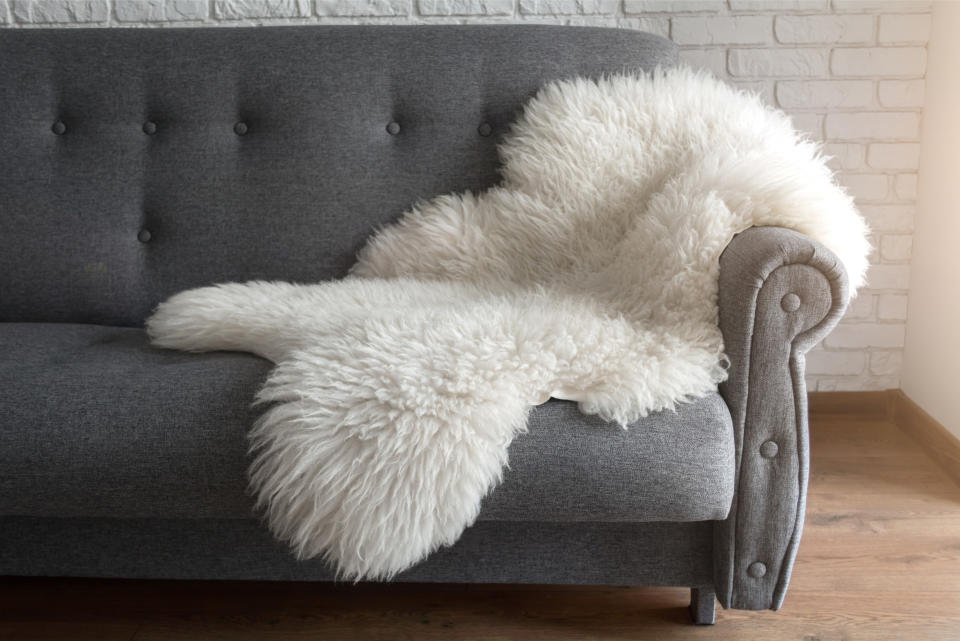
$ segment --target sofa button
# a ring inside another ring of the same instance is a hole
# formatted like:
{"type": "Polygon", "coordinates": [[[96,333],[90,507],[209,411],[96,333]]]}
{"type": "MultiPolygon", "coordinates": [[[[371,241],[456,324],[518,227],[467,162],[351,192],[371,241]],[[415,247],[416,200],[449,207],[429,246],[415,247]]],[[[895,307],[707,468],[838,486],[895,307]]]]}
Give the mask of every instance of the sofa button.
{"type": "Polygon", "coordinates": [[[386,127],[386,131],[391,135],[397,135],[400,131],[400,126],[398,122],[392,121],[386,127]]]}
{"type": "Polygon", "coordinates": [[[801,300],[799,296],[793,293],[788,293],[781,299],[781,306],[785,312],[793,312],[800,308],[801,300]]]}
{"type": "Polygon", "coordinates": [[[248,127],[246,123],[242,122],[237,122],[234,126],[234,131],[237,135],[244,136],[248,131],[248,127]]]}
{"type": "Polygon", "coordinates": [[[487,137],[491,135],[492,131],[492,126],[488,123],[484,122],[478,127],[478,131],[479,135],[483,137],[487,137]]]}
{"type": "Polygon", "coordinates": [[[758,561],[753,563],[748,567],[747,572],[750,577],[759,579],[766,575],[766,567],[764,563],[758,561]]]}
{"type": "Polygon", "coordinates": [[[137,236],[138,240],[142,243],[148,243],[152,239],[152,235],[150,231],[146,229],[141,229],[137,236]]]}
{"type": "Polygon", "coordinates": [[[59,120],[52,124],[51,130],[54,134],[58,135],[62,135],[66,133],[66,126],[64,122],[59,120]]]}
{"type": "Polygon", "coordinates": [[[760,452],[763,457],[769,459],[775,457],[778,453],[779,449],[777,443],[771,440],[763,443],[760,448],[760,452]]]}
{"type": "Polygon", "coordinates": [[[142,129],[145,134],[150,135],[155,134],[157,130],[157,126],[155,122],[150,121],[146,121],[143,125],[142,129]]]}

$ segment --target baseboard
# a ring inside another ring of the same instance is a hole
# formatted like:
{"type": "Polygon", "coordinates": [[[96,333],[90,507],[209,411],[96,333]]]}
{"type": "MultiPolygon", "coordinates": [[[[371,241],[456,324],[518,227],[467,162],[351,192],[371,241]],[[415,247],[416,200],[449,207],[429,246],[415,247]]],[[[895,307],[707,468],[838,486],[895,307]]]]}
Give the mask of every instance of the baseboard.
{"type": "Polygon", "coordinates": [[[906,433],[921,445],[924,450],[956,483],[960,485],[960,440],[900,390],[889,390],[892,401],[892,421],[906,433]]]}
{"type": "Polygon", "coordinates": [[[960,486],[960,440],[900,390],[892,389],[881,391],[846,392],[811,392],[808,396],[808,405],[811,416],[835,415],[855,415],[867,418],[889,420],[920,445],[927,455],[960,486]]]}
{"type": "Polygon", "coordinates": [[[808,397],[808,407],[810,415],[846,415],[853,414],[867,418],[877,418],[884,419],[890,417],[890,390],[878,391],[822,392],[809,392],[808,397]]]}

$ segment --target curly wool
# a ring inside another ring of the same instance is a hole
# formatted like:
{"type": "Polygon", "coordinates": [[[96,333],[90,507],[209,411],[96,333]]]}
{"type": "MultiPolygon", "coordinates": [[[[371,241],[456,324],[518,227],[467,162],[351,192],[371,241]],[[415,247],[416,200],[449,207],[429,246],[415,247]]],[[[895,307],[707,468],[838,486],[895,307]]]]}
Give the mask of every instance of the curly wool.
{"type": "Polygon", "coordinates": [[[500,479],[512,438],[525,430],[528,409],[552,397],[578,401],[581,411],[626,425],[645,415],[711,393],[725,377],[722,337],[717,325],[718,257],[733,235],[751,226],[783,225],[815,238],[840,256],[854,288],[863,283],[869,249],[866,224],[833,178],[816,144],[798,135],[784,114],[708,76],[682,69],[644,75],[557,82],[546,87],[529,103],[501,146],[502,184],[480,194],[445,195],[415,207],[368,242],[347,280],[311,285],[259,282],[208,287],[180,293],[158,307],[147,327],[155,345],[189,351],[238,350],[256,353],[277,363],[257,399],[270,405],[253,429],[250,481],[271,530],[302,558],[323,556],[346,578],[390,578],[441,546],[452,544],[476,518],[482,498],[500,479]]]}

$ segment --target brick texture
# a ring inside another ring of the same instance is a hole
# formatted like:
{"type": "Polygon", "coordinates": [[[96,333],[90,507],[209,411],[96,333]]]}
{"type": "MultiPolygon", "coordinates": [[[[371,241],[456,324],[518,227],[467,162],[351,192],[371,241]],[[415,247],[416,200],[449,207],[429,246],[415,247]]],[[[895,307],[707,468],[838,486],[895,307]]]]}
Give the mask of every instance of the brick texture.
{"type": "Polygon", "coordinates": [[[869,147],[867,158],[868,164],[875,169],[890,169],[917,170],[919,166],[920,147],[919,143],[871,143],[869,147]]]}
{"type": "MultiPolygon", "coordinates": [[[[310,0],[214,0],[214,15],[220,19],[229,19],[233,20],[255,18],[283,18],[306,17],[312,14],[310,0]]],[[[137,0],[128,0],[133,3],[137,0]]]]}
{"type": "Polygon", "coordinates": [[[879,102],[882,107],[897,108],[918,108],[923,107],[925,82],[920,78],[919,80],[883,80],[878,83],[879,102]]]}
{"type": "Polygon", "coordinates": [[[526,14],[552,15],[577,14],[610,14],[617,10],[618,0],[520,0],[519,7],[521,13],[526,14]]]}
{"type": "Polygon", "coordinates": [[[201,20],[207,17],[209,12],[209,2],[205,0],[116,0],[115,5],[115,15],[117,20],[121,22],[164,22],[201,20]]]}
{"type": "Polygon", "coordinates": [[[779,105],[785,109],[800,108],[830,109],[835,108],[867,108],[873,105],[876,90],[873,82],[850,80],[845,81],[831,80],[817,80],[813,81],[782,81],[777,83],[776,96],[779,105]]]}
{"type": "Polygon", "coordinates": [[[804,16],[777,16],[775,32],[778,42],[792,44],[839,43],[871,43],[875,32],[875,17],[867,15],[828,15],[804,16]]]}
{"type": "Polygon", "coordinates": [[[54,24],[87,23],[106,22],[110,15],[110,6],[108,0],[13,0],[13,12],[16,22],[21,23],[54,24]]]}
{"type": "Polygon", "coordinates": [[[839,140],[875,140],[879,136],[891,140],[915,141],[919,139],[920,125],[919,113],[903,112],[859,112],[857,113],[831,113],[826,116],[826,134],[828,138],[839,140]]]}
{"type": "Polygon", "coordinates": [[[918,174],[899,174],[895,177],[894,188],[896,196],[901,200],[914,201],[917,197],[917,190],[918,174]]]}
{"type": "MultiPolygon", "coordinates": [[[[412,11],[412,0],[316,0],[316,13],[322,17],[338,17],[342,16],[351,17],[374,16],[409,16],[412,11]]],[[[232,4],[238,0],[219,0],[227,4],[232,4]]],[[[265,0],[270,3],[276,0],[265,0]]]]}
{"type": "Polygon", "coordinates": [[[479,15],[509,15],[513,13],[514,7],[514,0],[419,0],[418,6],[420,14],[424,16],[445,16],[460,15],[464,16],[479,15]]]}
{"type": "Polygon", "coordinates": [[[880,75],[899,76],[921,76],[925,73],[926,57],[926,49],[919,47],[886,47],[852,48],[845,47],[834,49],[831,61],[831,71],[838,76],[876,76],[880,75]]]}
{"type": "Polygon", "coordinates": [[[926,14],[912,15],[885,15],[880,18],[878,39],[881,44],[896,43],[916,43],[925,44],[929,38],[931,27],[931,14],[926,14]]]}
{"type": "Polygon", "coordinates": [[[729,53],[729,70],[731,75],[741,77],[798,77],[824,76],[827,72],[828,50],[818,48],[772,49],[750,48],[752,49],[732,49],[729,53]]]}
{"type": "Polygon", "coordinates": [[[624,9],[626,13],[669,12],[679,13],[684,12],[708,12],[712,13],[722,11],[725,7],[725,0],[624,0],[624,9]]]}
{"type": "Polygon", "coordinates": [[[826,143],[824,146],[824,152],[831,157],[829,164],[831,168],[837,171],[844,170],[858,170],[863,168],[865,155],[864,146],[856,143],[826,143]]]}
{"type": "Polygon", "coordinates": [[[824,144],[823,152],[871,226],[873,249],[867,285],[852,303],[836,331],[808,355],[808,386],[821,390],[867,390],[898,386],[908,297],[908,285],[919,166],[919,135],[924,97],[926,46],[931,24],[929,0],[0,0],[0,25],[5,28],[92,26],[107,27],[316,24],[457,24],[487,22],[547,23],[646,30],[675,40],[684,64],[702,68],[788,112],[796,128],[824,144]]]}
{"type": "Polygon", "coordinates": [[[907,318],[908,302],[908,296],[901,294],[886,294],[878,297],[878,318],[881,320],[898,320],[903,321],[907,318]]]}
{"type": "Polygon", "coordinates": [[[900,233],[912,232],[914,224],[915,210],[914,205],[893,205],[884,204],[880,205],[864,205],[859,208],[874,232],[900,233]]]}
{"type": "Polygon", "coordinates": [[[772,40],[772,19],[767,16],[738,16],[736,17],[675,17],[672,22],[672,38],[677,44],[686,45],[746,44],[763,44],[772,40]]]}
{"type": "Polygon", "coordinates": [[[883,259],[892,262],[909,262],[912,252],[912,236],[908,235],[884,235],[882,239],[880,247],[880,254],[883,259]]]}

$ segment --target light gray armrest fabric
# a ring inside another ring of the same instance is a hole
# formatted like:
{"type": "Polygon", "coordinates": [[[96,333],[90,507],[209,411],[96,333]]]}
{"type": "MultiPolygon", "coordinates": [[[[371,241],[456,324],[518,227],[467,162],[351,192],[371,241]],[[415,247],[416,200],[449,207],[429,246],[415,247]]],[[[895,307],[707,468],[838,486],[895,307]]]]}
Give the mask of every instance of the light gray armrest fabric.
{"type": "Polygon", "coordinates": [[[777,227],[755,227],[738,234],[721,255],[719,283],[719,320],[730,362],[729,378],[719,388],[730,409],[735,433],[736,475],[735,495],[729,518],[715,525],[715,578],[718,597],[724,607],[742,609],[778,609],[782,603],[802,530],[808,474],[809,455],[804,354],[831,330],[843,313],[849,298],[847,275],[839,259],[822,245],[797,232],[777,227]]]}

